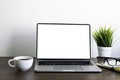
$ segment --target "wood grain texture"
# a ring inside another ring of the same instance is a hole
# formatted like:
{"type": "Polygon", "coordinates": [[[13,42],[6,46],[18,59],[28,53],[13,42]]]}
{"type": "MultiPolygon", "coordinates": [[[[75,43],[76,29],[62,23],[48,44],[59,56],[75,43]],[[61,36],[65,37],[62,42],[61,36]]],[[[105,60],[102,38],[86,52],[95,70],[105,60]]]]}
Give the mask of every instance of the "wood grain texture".
{"type": "Polygon", "coordinates": [[[110,70],[104,69],[102,67],[103,72],[102,70],[102,73],[35,73],[33,67],[34,69],[34,64],[33,66],[30,70],[26,72],[22,72],[10,67],[9,66],[7,62],[11,57],[0,57],[0,80],[120,80],[120,73],[115,72],[110,70]]]}

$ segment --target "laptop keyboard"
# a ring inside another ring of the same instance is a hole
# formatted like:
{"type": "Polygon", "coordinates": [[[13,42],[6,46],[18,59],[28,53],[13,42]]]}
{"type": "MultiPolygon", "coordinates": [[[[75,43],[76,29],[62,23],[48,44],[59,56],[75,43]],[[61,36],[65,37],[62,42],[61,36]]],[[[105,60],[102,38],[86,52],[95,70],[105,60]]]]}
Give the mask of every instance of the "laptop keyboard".
{"type": "Polygon", "coordinates": [[[90,61],[39,61],[39,65],[92,65],[90,61]]]}

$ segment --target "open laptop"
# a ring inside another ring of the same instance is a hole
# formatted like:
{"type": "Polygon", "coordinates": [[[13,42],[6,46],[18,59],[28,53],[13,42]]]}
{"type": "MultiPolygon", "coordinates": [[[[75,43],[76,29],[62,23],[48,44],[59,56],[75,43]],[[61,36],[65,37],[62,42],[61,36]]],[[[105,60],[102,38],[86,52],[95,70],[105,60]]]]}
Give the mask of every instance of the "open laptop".
{"type": "Polygon", "coordinates": [[[77,24],[59,23],[38,23],[37,26],[37,43],[36,41],[37,49],[36,54],[35,69],[34,67],[35,72],[101,72],[101,69],[96,66],[91,60],[91,45],[90,30],[90,25],[88,24],[77,24]]]}

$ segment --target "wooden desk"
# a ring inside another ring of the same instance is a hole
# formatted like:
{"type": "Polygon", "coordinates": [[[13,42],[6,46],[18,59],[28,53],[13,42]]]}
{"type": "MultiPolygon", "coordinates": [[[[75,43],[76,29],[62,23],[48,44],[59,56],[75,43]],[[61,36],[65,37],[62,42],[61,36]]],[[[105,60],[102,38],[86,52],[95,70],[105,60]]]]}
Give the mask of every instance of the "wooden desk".
{"type": "Polygon", "coordinates": [[[103,69],[101,70],[103,70],[102,73],[35,73],[32,67],[28,72],[22,72],[18,71],[13,68],[9,67],[7,61],[11,58],[0,58],[0,80],[120,80],[120,73],[114,72],[109,70],[103,69]]]}

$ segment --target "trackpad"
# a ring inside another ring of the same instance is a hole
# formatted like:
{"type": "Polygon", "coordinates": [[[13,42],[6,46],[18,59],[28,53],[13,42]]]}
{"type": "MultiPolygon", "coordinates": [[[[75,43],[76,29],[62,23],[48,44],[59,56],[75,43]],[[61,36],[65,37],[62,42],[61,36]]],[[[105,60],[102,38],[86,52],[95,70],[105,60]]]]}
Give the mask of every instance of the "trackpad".
{"type": "Polygon", "coordinates": [[[83,70],[81,66],[68,65],[58,65],[60,66],[56,65],[58,66],[53,66],[53,69],[56,70],[69,71],[70,71],[81,70],[79,69],[83,70]]]}

